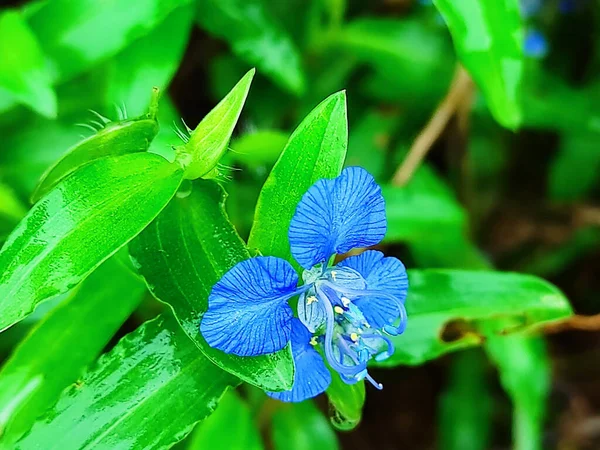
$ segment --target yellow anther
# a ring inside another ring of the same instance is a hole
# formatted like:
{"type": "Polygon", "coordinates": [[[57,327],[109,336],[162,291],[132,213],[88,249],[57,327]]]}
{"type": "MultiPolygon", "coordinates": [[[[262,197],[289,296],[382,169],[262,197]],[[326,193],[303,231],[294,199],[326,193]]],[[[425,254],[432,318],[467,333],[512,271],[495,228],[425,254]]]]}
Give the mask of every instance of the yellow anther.
{"type": "Polygon", "coordinates": [[[359,337],[358,334],[353,332],[353,333],[350,334],[350,337],[352,341],[357,342],[359,337]]]}
{"type": "Polygon", "coordinates": [[[336,281],[337,272],[335,271],[331,271],[331,275],[334,281],[336,281]]]}
{"type": "Polygon", "coordinates": [[[342,302],[345,307],[348,307],[349,303],[350,305],[350,300],[346,297],[342,296],[341,299],[342,302]]]}
{"type": "Polygon", "coordinates": [[[309,305],[313,303],[318,302],[318,300],[316,296],[309,296],[307,299],[307,305],[309,305]]]}
{"type": "Polygon", "coordinates": [[[335,306],[334,309],[335,313],[339,314],[343,314],[344,312],[343,308],[342,308],[339,306],[335,306]]]}
{"type": "Polygon", "coordinates": [[[317,339],[314,335],[310,340],[310,345],[314,346],[317,345],[317,339]]]}

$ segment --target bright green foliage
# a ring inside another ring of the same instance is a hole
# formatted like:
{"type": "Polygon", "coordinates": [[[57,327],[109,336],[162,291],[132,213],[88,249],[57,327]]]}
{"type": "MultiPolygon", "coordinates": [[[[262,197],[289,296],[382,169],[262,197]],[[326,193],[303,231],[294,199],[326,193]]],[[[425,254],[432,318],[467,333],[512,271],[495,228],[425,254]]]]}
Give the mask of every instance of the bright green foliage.
{"type": "Polygon", "coordinates": [[[277,410],[273,416],[273,422],[272,437],[275,450],[337,450],[339,447],[336,436],[325,417],[316,407],[312,402],[308,401],[296,404],[288,404],[282,405],[277,410]]]}
{"type": "Polygon", "coordinates": [[[346,97],[344,91],[332,95],[317,106],[302,122],[290,137],[286,146],[266,181],[261,191],[248,244],[251,249],[258,249],[262,254],[280,257],[292,261],[288,237],[288,229],[297,205],[308,188],[318,179],[335,177],[340,173],[346,152],[348,135],[346,112],[346,97]]]}
{"type": "Polygon", "coordinates": [[[209,32],[226,40],[231,45],[232,51],[252,66],[256,65],[262,73],[273,78],[277,84],[295,94],[302,94],[305,88],[304,75],[299,54],[293,42],[287,34],[270,14],[263,1],[259,0],[205,0],[198,3],[197,20],[209,32]]]}
{"type": "Polygon", "coordinates": [[[9,102],[15,100],[28,106],[45,116],[52,117],[56,116],[57,110],[57,104],[56,95],[51,85],[51,77],[44,56],[34,35],[20,13],[8,10],[0,12],[0,73],[0,103],[9,102]]]}
{"type": "Polygon", "coordinates": [[[507,273],[449,270],[411,270],[409,274],[410,289],[406,303],[407,313],[411,320],[404,334],[393,338],[397,345],[394,356],[378,364],[384,366],[392,366],[400,364],[420,364],[448,352],[482,343],[490,335],[519,332],[546,322],[557,320],[571,315],[571,308],[563,294],[550,284],[538,278],[526,275],[507,273]],[[501,319],[511,318],[511,325],[507,327],[501,319]]]}
{"type": "Polygon", "coordinates": [[[19,449],[37,449],[42,442],[45,449],[77,450],[97,448],[115,448],[135,443],[136,448],[155,449],[169,447],[185,437],[192,429],[195,424],[212,413],[221,397],[230,386],[236,383],[235,379],[215,366],[197,350],[170,314],[148,322],[123,338],[112,351],[102,357],[95,368],[84,376],[81,381],[64,392],[58,402],[32,429],[18,444],[19,449]]]}
{"type": "Polygon", "coordinates": [[[163,21],[169,14],[182,5],[189,4],[190,0],[142,0],[135,3],[136,14],[131,14],[132,5],[115,0],[100,2],[93,0],[86,0],[74,2],[70,0],[54,0],[45,2],[28,17],[28,21],[46,55],[51,58],[56,71],[54,77],[55,81],[66,81],[83,72],[104,59],[114,55],[139,38],[144,36],[163,21]],[[110,23],[110,32],[106,33],[106,27],[110,23]]]}
{"type": "Polygon", "coordinates": [[[102,116],[98,117],[98,126],[102,126],[97,133],[85,139],[69,149],[60,159],[43,174],[32,196],[31,200],[34,204],[63,179],[78,169],[91,161],[105,157],[122,155],[130,153],[147,151],[152,141],[158,132],[158,123],[156,119],[158,104],[158,91],[154,91],[149,113],[136,119],[111,122],[102,116]]]}
{"type": "Polygon", "coordinates": [[[179,160],[185,167],[185,178],[190,179],[196,179],[207,175],[214,169],[225,152],[249,91],[255,70],[253,69],[248,72],[219,104],[205,117],[191,134],[188,142],[180,149],[179,160]]]}
{"type": "Polygon", "coordinates": [[[57,400],[60,394],[68,385],[76,382],[83,373],[87,365],[93,362],[118,329],[139,304],[145,289],[143,283],[127,268],[113,258],[99,267],[70,297],[50,312],[19,345],[0,371],[0,424],[0,447],[12,445],[24,432],[28,431],[38,417],[57,400]],[[78,323],[85,326],[71,326],[78,323]]]}
{"type": "Polygon", "coordinates": [[[497,1],[477,0],[434,0],[434,3],[444,18],[452,35],[455,47],[460,60],[483,92],[493,115],[498,122],[507,128],[514,129],[518,127],[522,120],[521,87],[524,69],[523,43],[524,37],[521,24],[518,0],[501,0],[497,1]]]}
{"type": "Polygon", "coordinates": [[[5,329],[31,312],[39,302],[69,290],[82,280],[105,260],[126,244],[148,224],[154,219],[174,194],[181,181],[182,174],[178,166],[170,164],[161,157],[146,153],[135,153],[122,156],[99,159],[85,166],[59,184],[31,210],[9,237],[0,255],[0,330],[5,329]]]}
{"type": "Polygon", "coordinates": [[[221,448],[231,450],[262,450],[264,447],[257,427],[253,420],[249,407],[234,391],[228,391],[221,400],[215,412],[208,418],[196,427],[191,437],[187,450],[200,450],[221,448]]]}
{"type": "Polygon", "coordinates": [[[275,163],[283,150],[288,140],[288,134],[284,132],[276,130],[264,130],[253,133],[244,135],[233,141],[231,145],[233,153],[232,158],[251,167],[255,167],[263,165],[271,165],[275,163]]]}
{"type": "Polygon", "coordinates": [[[146,280],[156,298],[168,304],[172,309],[180,324],[189,337],[209,359],[220,367],[261,388],[275,391],[288,389],[292,386],[294,368],[289,347],[277,353],[258,357],[240,357],[209,347],[198,330],[201,318],[207,307],[207,299],[213,285],[235,264],[249,257],[247,249],[235,231],[224,212],[225,195],[221,187],[213,181],[199,180],[192,184],[184,186],[177,196],[150,225],[130,245],[130,251],[137,267],[146,280]]]}

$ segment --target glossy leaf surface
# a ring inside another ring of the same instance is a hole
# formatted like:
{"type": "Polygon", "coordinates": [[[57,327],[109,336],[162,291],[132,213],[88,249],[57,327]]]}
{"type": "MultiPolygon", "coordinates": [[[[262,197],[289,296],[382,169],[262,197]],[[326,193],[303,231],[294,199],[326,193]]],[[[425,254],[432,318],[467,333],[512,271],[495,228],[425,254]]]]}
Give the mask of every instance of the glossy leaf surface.
{"type": "Polygon", "coordinates": [[[197,18],[200,25],[210,33],[227,41],[231,46],[233,52],[252,66],[258,67],[261,72],[270,77],[283,88],[293,93],[300,94],[305,90],[305,81],[299,52],[291,38],[271,14],[265,3],[259,0],[205,0],[198,3],[198,13],[197,18]]]}
{"type": "Polygon", "coordinates": [[[80,377],[87,366],[93,361],[140,302],[146,289],[142,281],[133,274],[113,257],[106,262],[87,278],[70,298],[53,309],[30,333],[19,345],[0,371],[0,425],[0,445],[10,446],[33,425],[34,421],[57,400],[61,392],[80,377]]]}
{"type": "Polygon", "coordinates": [[[30,29],[21,14],[15,11],[6,10],[0,12],[0,73],[0,104],[3,100],[9,103],[13,100],[23,103],[44,116],[55,117],[57,112],[57,102],[56,95],[51,85],[51,76],[43,53],[35,36],[30,29]]]}
{"type": "Polygon", "coordinates": [[[32,429],[17,445],[18,449],[39,449],[41,444],[44,449],[79,450],[97,448],[132,448],[155,449],[167,448],[185,437],[196,423],[211,414],[224,392],[237,382],[235,378],[213,365],[190,341],[170,314],[146,323],[122,339],[111,352],[101,357],[96,367],[84,376],[81,381],[64,392],[58,402],[32,429]]]}
{"type": "Polygon", "coordinates": [[[405,334],[391,339],[397,344],[395,354],[390,358],[378,364],[384,366],[407,365],[419,364],[451,351],[483,343],[486,336],[511,333],[533,328],[543,323],[558,320],[573,314],[567,300],[559,290],[544,280],[532,276],[519,274],[479,271],[439,270],[411,270],[409,274],[409,292],[406,304],[409,321],[405,334]],[[512,326],[505,326],[501,319],[512,319],[512,326]]]}
{"type": "Polygon", "coordinates": [[[348,137],[345,92],[340,92],[330,96],[320,104],[305,118],[292,135],[261,190],[249,239],[249,249],[257,249],[265,255],[276,256],[292,261],[288,235],[288,229],[293,215],[300,200],[309,187],[321,178],[333,178],[339,175],[345,158],[348,137]]]}
{"type": "Polygon", "coordinates": [[[91,161],[108,156],[118,156],[138,152],[145,152],[158,132],[158,123],[155,118],[158,100],[158,92],[154,91],[150,113],[137,119],[108,122],[96,133],[72,147],[52,166],[44,173],[31,198],[32,203],[36,202],[67,176],[91,161]]]}
{"type": "Polygon", "coordinates": [[[261,437],[248,406],[234,391],[228,391],[220,401],[217,408],[213,414],[197,426],[192,435],[187,450],[195,450],[216,449],[221,448],[229,450],[263,450],[263,446],[261,437]]]}
{"type": "Polygon", "coordinates": [[[105,260],[126,244],[154,219],[174,194],[181,181],[182,173],[178,166],[168,163],[161,157],[147,153],[135,153],[118,157],[99,159],[85,166],[62,182],[34,206],[9,237],[0,254],[0,330],[5,329],[31,312],[39,302],[66,291],[75,286],[105,260]]]}
{"type": "Polygon", "coordinates": [[[198,180],[189,186],[187,192],[181,191],[163,211],[130,245],[130,252],[138,268],[156,297],[170,306],[182,327],[189,337],[212,362],[248,382],[267,390],[283,390],[291,388],[294,368],[289,347],[277,353],[256,357],[239,357],[210,347],[199,332],[199,324],[208,304],[208,296],[214,284],[235,264],[248,258],[248,251],[224,212],[225,195],[222,188],[213,181],[198,180]]]}
{"type": "Polygon", "coordinates": [[[519,0],[488,1],[484,0],[434,0],[433,2],[444,18],[452,35],[455,48],[461,62],[481,89],[496,120],[505,127],[515,129],[520,125],[522,119],[521,88],[524,67],[524,60],[522,48],[524,35],[520,17],[519,0]]]}
{"type": "Polygon", "coordinates": [[[237,83],[225,98],[214,108],[208,114],[191,133],[189,141],[182,150],[186,155],[181,156],[192,158],[186,164],[186,178],[195,179],[204,176],[214,169],[226,150],[228,144],[245,102],[255,72],[253,68],[237,83]]]}
{"type": "Polygon", "coordinates": [[[339,446],[336,435],[322,412],[316,407],[312,401],[306,401],[299,403],[295,403],[283,404],[278,408],[273,416],[272,423],[272,437],[275,450],[337,450],[339,446]]]}

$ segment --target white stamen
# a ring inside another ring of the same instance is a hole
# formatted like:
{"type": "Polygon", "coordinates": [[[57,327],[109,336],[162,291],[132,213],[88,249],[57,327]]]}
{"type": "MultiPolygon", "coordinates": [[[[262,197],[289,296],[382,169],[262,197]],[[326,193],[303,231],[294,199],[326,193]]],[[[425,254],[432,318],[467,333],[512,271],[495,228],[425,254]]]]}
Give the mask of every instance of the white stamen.
{"type": "Polygon", "coordinates": [[[350,301],[347,297],[342,296],[341,299],[342,302],[345,307],[349,307],[347,306],[351,303],[350,301]]]}
{"type": "Polygon", "coordinates": [[[316,296],[309,296],[307,299],[307,303],[305,304],[309,305],[313,303],[318,302],[318,300],[316,296]]]}

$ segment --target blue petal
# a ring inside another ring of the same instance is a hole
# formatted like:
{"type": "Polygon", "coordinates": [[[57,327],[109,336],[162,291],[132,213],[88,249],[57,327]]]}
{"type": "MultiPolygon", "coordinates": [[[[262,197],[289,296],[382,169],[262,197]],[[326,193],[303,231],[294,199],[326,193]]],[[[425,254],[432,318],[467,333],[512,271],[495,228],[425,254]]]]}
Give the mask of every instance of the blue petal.
{"type": "Polygon", "coordinates": [[[286,301],[295,294],[298,277],[292,266],[285,260],[270,256],[252,258],[239,263],[226,273],[213,288],[208,300],[208,309],[202,319],[200,330],[208,344],[225,352],[243,356],[252,356],[270,353],[280,350],[289,342],[291,333],[291,320],[294,314],[286,301]]]}
{"type": "Polygon", "coordinates": [[[289,236],[292,255],[302,267],[308,269],[319,263],[325,263],[333,253],[344,253],[356,247],[367,247],[379,243],[384,237],[386,229],[385,203],[379,187],[372,176],[364,169],[357,167],[348,167],[338,177],[332,180],[325,179],[317,181],[306,193],[298,205],[290,225],[289,236]]]}
{"type": "Polygon", "coordinates": [[[340,262],[338,266],[352,268],[362,275],[366,282],[366,290],[369,294],[351,300],[360,309],[371,326],[379,328],[393,323],[400,316],[400,306],[390,298],[378,296],[375,291],[381,291],[394,296],[402,305],[406,298],[408,286],[408,279],[405,267],[398,259],[391,257],[384,257],[383,253],[373,250],[368,250],[359,255],[352,256],[340,262]]]}
{"type": "Polygon", "coordinates": [[[311,334],[301,322],[300,320],[294,318],[292,324],[292,348],[295,364],[295,377],[293,386],[290,391],[276,392],[266,392],[270,397],[287,402],[299,402],[316,396],[325,391],[331,382],[331,375],[324,362],[321,356],[313,347],[310,343],[311,334]]]}

